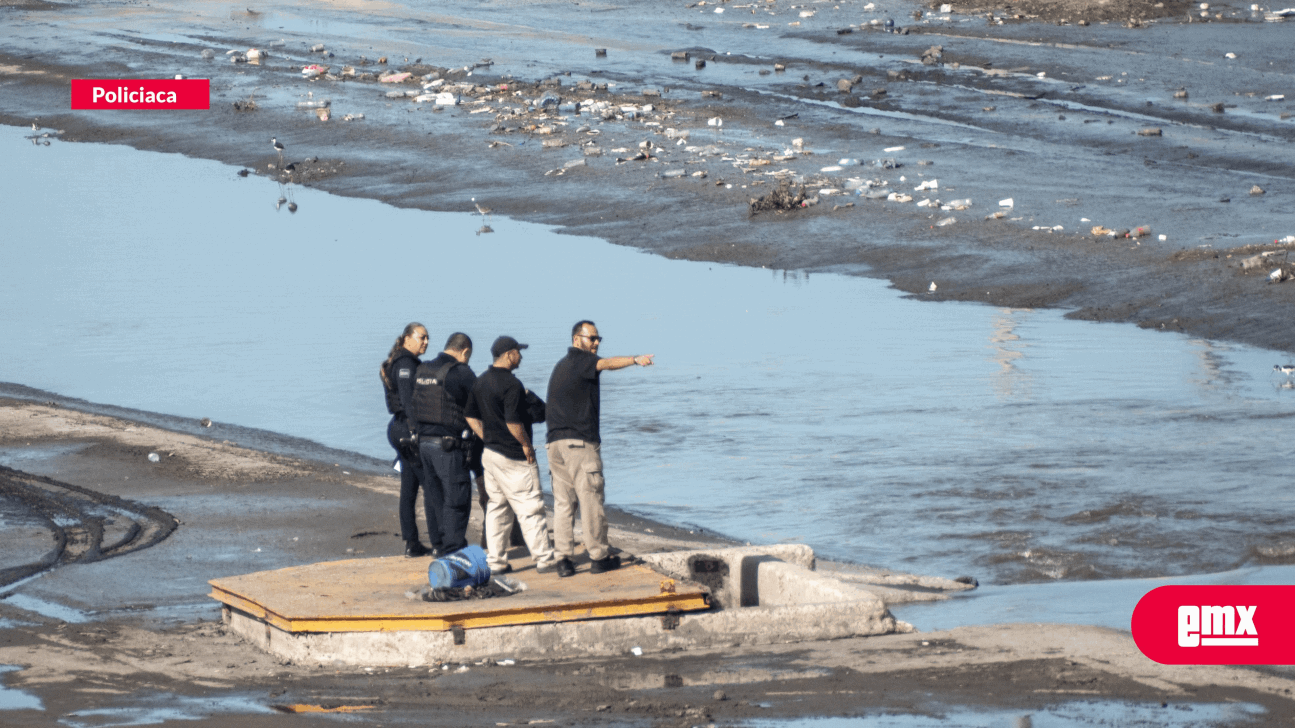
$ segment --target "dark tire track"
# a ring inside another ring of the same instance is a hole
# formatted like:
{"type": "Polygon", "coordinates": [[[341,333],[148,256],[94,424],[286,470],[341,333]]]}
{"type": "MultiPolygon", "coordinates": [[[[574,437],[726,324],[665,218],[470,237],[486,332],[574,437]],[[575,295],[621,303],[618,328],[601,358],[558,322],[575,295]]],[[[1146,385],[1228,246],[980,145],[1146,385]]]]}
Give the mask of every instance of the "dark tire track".
{"type": "Polygon", "coordinates": [[[0,588],[65,564],[94,562],[146,549],[166,539],[180,524],[175,517],[161,509],[52,479],[0,466],[0,496],[20,503],[33,515],[42,520],[53,536],[54,546],[36,561],[0,569],[0,588]]]}

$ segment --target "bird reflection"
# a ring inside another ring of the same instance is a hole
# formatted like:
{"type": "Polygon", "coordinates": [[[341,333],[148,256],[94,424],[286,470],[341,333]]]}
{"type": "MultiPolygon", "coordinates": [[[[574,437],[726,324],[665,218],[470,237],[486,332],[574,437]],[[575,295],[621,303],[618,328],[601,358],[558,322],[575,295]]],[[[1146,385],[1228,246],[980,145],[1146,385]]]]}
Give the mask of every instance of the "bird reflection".
{"type": "Polygon", "coordinates": [[[488,225],[481,225],[483,226],[476,231],[476,235],[479,236],[484,233],[492,233],[494,232],[493,228],[488,225]]]}

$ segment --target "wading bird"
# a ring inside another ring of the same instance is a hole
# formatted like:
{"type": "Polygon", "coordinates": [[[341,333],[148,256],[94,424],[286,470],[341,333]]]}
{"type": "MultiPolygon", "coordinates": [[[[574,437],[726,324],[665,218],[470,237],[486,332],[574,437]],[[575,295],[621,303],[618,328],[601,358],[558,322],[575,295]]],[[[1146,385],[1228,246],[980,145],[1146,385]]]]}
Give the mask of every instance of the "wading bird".
{"type": "Polygon", "coordinates": [[[1295,365],[1286,364],[1288,365],[1274,365],[1273,369],[1287,376],[1295,375],[1295,365]]]}
{"type": "Polygon", "coordinates": [[[277,141],[277,138],[272,138],[272,145],[276,152],[278,153],[280,161],[280,167],[283,163],[283,157],[285,148],[283,144],[277,141]]]}
{"type": "Polygon", "coordinates": [[[486,217],[492,213],[492,209],[484,206],[476,202],[476,201],[474,196],[471,200],[479,214],[483,217],[483,222],[484,224],[486,217]]]}

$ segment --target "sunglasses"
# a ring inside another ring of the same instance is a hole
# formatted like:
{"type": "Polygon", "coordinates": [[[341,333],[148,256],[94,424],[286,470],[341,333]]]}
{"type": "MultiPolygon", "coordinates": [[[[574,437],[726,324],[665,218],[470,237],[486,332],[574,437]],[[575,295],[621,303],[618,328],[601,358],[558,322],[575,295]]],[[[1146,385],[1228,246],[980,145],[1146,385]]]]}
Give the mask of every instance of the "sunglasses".
{"type": "Polygon", "coordinates": [[[604,339],[600,336],[590,336],[581,334],[580,337],[586,338],[595,343],[599,343],[604,339]]]}

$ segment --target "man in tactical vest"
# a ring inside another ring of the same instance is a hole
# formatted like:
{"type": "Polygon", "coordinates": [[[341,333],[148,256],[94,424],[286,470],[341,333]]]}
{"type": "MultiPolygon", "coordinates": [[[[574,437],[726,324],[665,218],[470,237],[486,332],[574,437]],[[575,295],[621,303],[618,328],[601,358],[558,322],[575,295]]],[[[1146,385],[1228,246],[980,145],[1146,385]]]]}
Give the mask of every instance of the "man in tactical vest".
{"type": "Polygon", "coordinates": [[[468,463],[470,431],[463,412],[477,378],[468,364],[472,354],[472,341],[465,333],[456,332],[447,339],[443,352],[434,359],[422,363],[417,367],[413,400],[419,427],[419,444],[424,473],[424,498],[429,537],[436,555],[444,555],[463,549],[467,544],[466,534],[471,508],[471,474],[468,463]]]}

